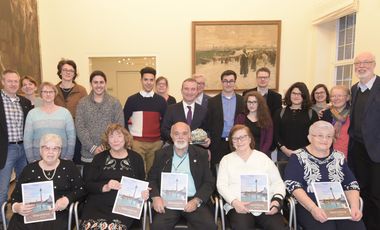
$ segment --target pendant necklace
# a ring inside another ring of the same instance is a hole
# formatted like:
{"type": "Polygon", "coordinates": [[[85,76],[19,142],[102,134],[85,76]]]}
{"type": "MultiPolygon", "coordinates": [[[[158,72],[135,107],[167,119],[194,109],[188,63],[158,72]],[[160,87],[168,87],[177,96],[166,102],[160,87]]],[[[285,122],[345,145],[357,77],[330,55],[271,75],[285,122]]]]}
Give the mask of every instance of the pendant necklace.
{"type": "Polygon", "coordinates": [[[46,170],[42,169],[43,174],[47,180],[52,180],[54,178],[57,168],[57,166],[53,171],[52,175],[51,176],[52,177],[48,177],[50,176],[50,173],[49,171],[47,176],[45,172],[45,171],[46,170]]]}

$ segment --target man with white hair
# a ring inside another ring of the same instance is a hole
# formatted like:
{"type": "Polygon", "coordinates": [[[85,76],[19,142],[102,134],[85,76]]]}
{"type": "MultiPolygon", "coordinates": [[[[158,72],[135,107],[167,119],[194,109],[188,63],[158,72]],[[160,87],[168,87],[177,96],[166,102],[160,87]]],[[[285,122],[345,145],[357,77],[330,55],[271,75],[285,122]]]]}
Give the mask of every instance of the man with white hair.
{"type": "Polygon", "coordinates": [[[348,162],[354,173],[359,183],[361,190],[360,194],[364,202],[363,218],[366,225],[367,229],[379,229],[380,223],[380,131],[380,78],[374,72],[376,65],[375,56],[369,52],[362,52],[355,57],[354,61],[355,73],[359,79],[359,82],[352,86],[351,90],[352,98],[350,117],[350,122],[349,132],[350,140],[348,152],[348,162]]]}
{"type": "Polygon", "coordinates": [[[215,180],[211,173],[208,161],[208,155],[206,150],[193,145],[189,145],[191,138],[190,126],[183,122],[177,122],[171,128],[171,137],[174,143],[156,152],[154,162],[148,176],[149,185],[152,189],[150,195],[153,201],[153,207],[156,212],[154,216],[153,223],[151,227],[152,230],[173,229],[175,225],[181,217],[186,218],[189,229],[207,229],[211,230],[217,228],[210,210],[206,204],[215,187],[215,180]],[[187,203],[183,210],[172,210],[164,206],[164,200],[161,196],[160,192],[161,180],[161,176],[162,172],[183,173],[188,175],[188,192],[187,203]]]}

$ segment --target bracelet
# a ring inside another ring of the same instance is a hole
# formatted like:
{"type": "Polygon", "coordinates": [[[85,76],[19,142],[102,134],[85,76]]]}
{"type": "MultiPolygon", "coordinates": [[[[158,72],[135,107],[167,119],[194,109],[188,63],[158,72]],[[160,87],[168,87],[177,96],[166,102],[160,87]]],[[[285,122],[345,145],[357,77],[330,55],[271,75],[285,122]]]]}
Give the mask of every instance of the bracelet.
{"type": "Polygon", "coordinates": [[[271,200],[271,202],[276,201],[278,202],[280,206],[278,207],[281,209],[283,205],[283,196],[280,194],[274,194],[271,200]]]}

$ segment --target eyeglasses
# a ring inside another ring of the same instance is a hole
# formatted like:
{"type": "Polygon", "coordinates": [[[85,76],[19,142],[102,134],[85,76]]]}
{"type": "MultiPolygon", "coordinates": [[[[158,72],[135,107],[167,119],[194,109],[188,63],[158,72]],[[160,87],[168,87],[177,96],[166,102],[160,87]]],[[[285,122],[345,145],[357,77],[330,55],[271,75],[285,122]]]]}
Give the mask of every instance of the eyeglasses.
{"type": "Polygon", "coordinates": [[[292,92],[291,93],[292,95],[297,96],[302,96],[302,93],[292,92]]]}
{"type": "Polygon", "coordinates": [[[41,91],[41,93],[48,94],[55,94],[55,91],[41,91]]]}
{"type": "Polygon", "coordinates": [[[311,136],[318,138],[316,139],[324,140],[322,139],[332,140],[334,137],[335,136],[329,135],[326,136],[321,134],[317,135],[312,134],[311,136]]]}
{"type": "Polygon", "coordinates": [[[203,86],[205,85],[205,82],[197,82],[198,85],[203,86]]]}
{"type": "Polygon", "coordinates": [[[51,147],[47,146],[43,145],[45,146],[41,146],[42,151],[51,151],[55,153],[58,153],[61,149],[61,147],[57,146],[51,147]]]}
{"type": "Polygon", "coordinates": [[[327,93],[324,91],[320,91],[322,92],[316,92],[313,94],[319,95],[323,95],[327,93]]]}
{"type": "Polygon", "coordinates": [[[235,80],[223,80],[222,83],[225,84],[234,84],[235,82],[235,80]]]}
{"type": "Polygon", "coordinates": [[[71,73],[75,73],[75,70],[67,69],[62,69],[62,72],[71,73]]]}
{"type": "Polygon", "coordinates": [[[247,101],[248,106],[249,105],[253,105],[259,103],[256,101],[247,101]]]}
{"type": "Polygon", "coordinates": [[[268,77],[256,77],[257,79],[262,80],[268,80],[270,78],[268,77]]]}
{"type": "Polygon", "coordinates": [[[248,135],[242,135],[244,136],[236,137],[232,137],[232,142],[237,143],[239,141],[245,141],[248,137],[248,135]]]}
{"type": "Polygon", "coordinates": [[[371,65],[371,64],[375,62],[373,61],[364,61],[362,62],[354,62],[355,67],[358,67],[362,65],[363,66],[367,67],[371,65]]]}
{"type": "Polygon", "coordinates": [[[333,99],[337,99],[335,98],[341,99],[346,97],[349,95],[331,95],[330,98],[333,99]]]}

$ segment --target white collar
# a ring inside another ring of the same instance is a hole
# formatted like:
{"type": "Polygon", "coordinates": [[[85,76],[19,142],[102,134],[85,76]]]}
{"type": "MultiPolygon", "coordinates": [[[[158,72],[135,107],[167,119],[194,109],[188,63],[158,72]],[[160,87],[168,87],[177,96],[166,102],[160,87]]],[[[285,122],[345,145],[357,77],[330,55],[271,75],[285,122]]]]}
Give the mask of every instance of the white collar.
{"type": "Polygon", "coordinates": [[[146,97],[153,97],[154,95],[154,91],[153,90],[149,92],[143,91],[143,90],[139,92],[141,96],[146,97]]]}
{"type": "Polygon", "coordinates": [[[362,93],[363,92],[367,89],[371,90],[372,87],[376,79],[376,75],[375,75],[365,84],[364,84],[359,81],[358,85],[358,89],[359,87],[362,93]]]}

